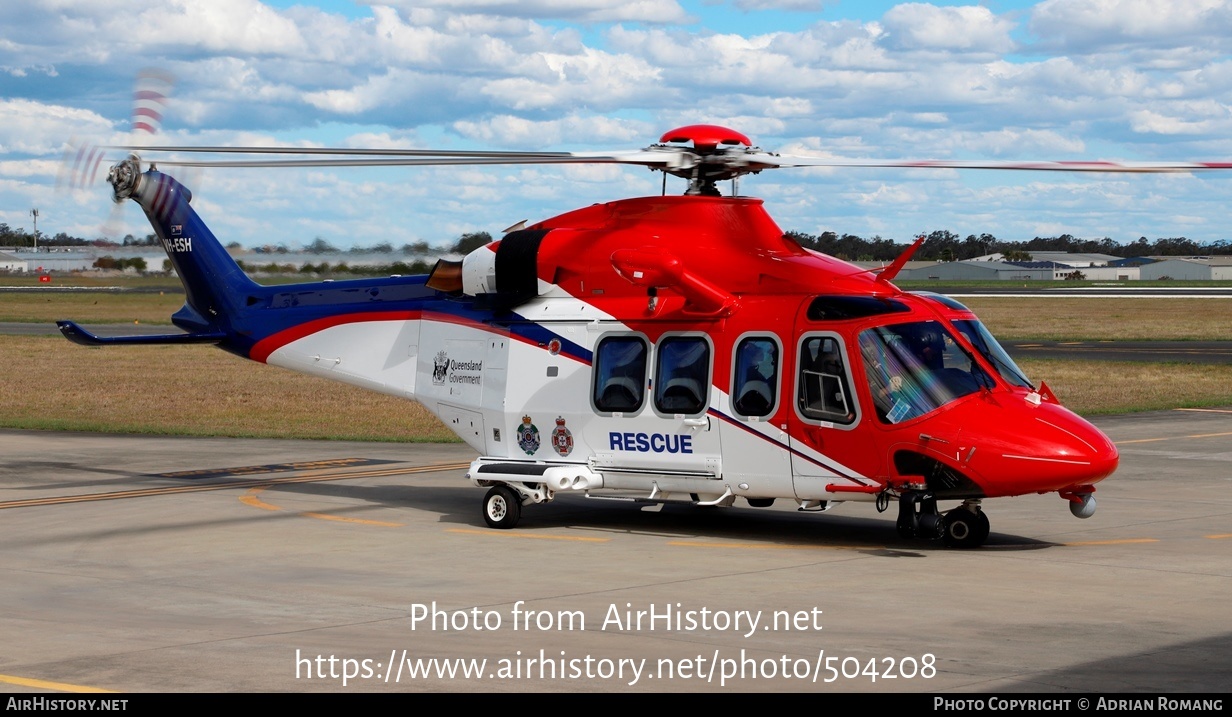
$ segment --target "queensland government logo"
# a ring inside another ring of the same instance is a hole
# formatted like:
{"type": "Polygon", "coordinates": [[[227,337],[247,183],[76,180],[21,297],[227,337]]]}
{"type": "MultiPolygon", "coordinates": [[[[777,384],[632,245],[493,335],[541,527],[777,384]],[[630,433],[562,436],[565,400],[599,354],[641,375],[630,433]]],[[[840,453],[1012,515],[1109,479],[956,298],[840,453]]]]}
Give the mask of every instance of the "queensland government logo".
{"type": "Polygon", "coordinates": [[[443,350],[436,354],[434,360],[432,382],[437,385],[444,385],[450,364],[447,352],[443,350]]]}
{"type": "Polygon", "coordinates": [[[533,455],[539,448],[541,444],[539,431],[533,423],[530,415],[524,415],[522,419],[522,424],[516,429],[516,434],[518,446],[528,455],[533,455]]]}

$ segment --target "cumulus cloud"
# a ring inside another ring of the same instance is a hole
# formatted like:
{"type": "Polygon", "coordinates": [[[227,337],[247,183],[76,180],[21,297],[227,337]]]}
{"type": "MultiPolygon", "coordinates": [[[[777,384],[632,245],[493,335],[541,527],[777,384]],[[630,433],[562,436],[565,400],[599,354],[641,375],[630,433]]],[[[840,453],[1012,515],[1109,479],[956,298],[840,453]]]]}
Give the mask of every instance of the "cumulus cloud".
{"type": "Polygon", "coordinates": [[[458,121],[451,126],[463,137],[476,140],[483,144],[499,147],[540,148],[565,146],[580,146],[584,147],[620,145],[635,148],[647,145],[655,135],[655,130],[645,122],[600,116],[572,116],[550,120],[535,121],[511,115],[502,115],[481,121],[458,121]]]}
{"type": "Polygon", "coordinates": [[[825,4],[824,0],[734,0],[734,5],[741,10],[779,10],[809,12],[820,12],[825,4]]]}
{"type": "Polygon", "coordinates": [[[568,20],[586,23],[616,22],[673,23],[685,21],[689,16],[675,0],[427,0],[389,0],[388,5],[404,9],[433,8],[455,13],[471,13],[520,18],[568,20]]]}
{"type": "Polygon", "coordinates": [[[906,3],[891,8],[885,15],[882,21],[887,32],[886,43],[904,49],[1002,53],[1010,51],[1015,47],[1010,35],[1013,25],[1011,21],[994,15],[988,8],[979,6],[940,7],[922,3],[906,3]]]}
{"type": "Polygon", "coordinates": [[[1227,50],[1229,31],[1232,27],[1232,5],[1225,0],[1188,0],[1184,2],[1172,2],[1168,0],[1046,0],[1031,10],[1030,28],[1046,46],[1063,48],[1067,51],[1080,52],[1111,50],[1143,42],[1168,45],[1217,43],[1227,50]]]}
{"type": "Polygon", "coordinates": [[[0,99],[0,154],[13,153],[39,155],[58,153],[63,150],[66,140],[75,135],[101,142],[110,138],[114,130],[113,123],[91,111],[60,105],[51,105],[23,99],[0,99]]]}
{"type": "MultiPolygon", "coordinates": [[[[134,69],[153,63],[180,77],[163,130],[182,144],[305,144],[597,150],[646,146],[672,127],[703,122],[729,125],[768,149],[849,157],[962,157],[1178,159],[1232,157],[1229,1],[1200,0],[1166,7],[1151,0],[1045,0],[1026,13],[999,15],[982,6],[897,5],[875,20],[842,18],[843,5],[827,6],[827,19],[774,28],[783,11],[818,8],[815,0],[753,0],[692,4],[701,17],[688,17],[682,3],[603,0],[407,0],[360,7],[352,18],[303,4],[280,10],[256,0],[178,0],[139,7],[113,0],[48,0],[0,5],[0,164],[21,186],[0,192],[0,198],[37,196],[40,169],[17,173],[10,164],[31,155],[50,161],[69,137],[119,138],[127,129],[134,69]],[[730,22],[743,11],[756,20],[747,31],[730,22]],[[710,22],[711,8],[721,8],[723,22],[710,22]]],[[[652,173],[615,167],[542,169],[328,171],[261,176],[221,172],[204,174],[198,201],[215,212],[230,236],[248,243],[273,230],[446,233],[459,226],[497,230],[513,222],[658,188],[652,173]]],[[[876,231],[902,240],[926,224],[993,221],[1021,229],[1041,212],[1064,206],[1076,218],[1123,201],[1128,208],[1150,204],[1140,192],[1184,193],[1172,215],[1188,217],[1221,216],[1224,197],[1199,180],[1180,185],[1135,180],[1110,192],[1041,189],[977,197],[956,172],[920,175],[811,169],[748,178],[740,191],[764,194],[786,228],[807,228],[830,216],[840,231],[876,231]]],[[[980,181],[1020,190],[1022,180],[980,181]]]]}

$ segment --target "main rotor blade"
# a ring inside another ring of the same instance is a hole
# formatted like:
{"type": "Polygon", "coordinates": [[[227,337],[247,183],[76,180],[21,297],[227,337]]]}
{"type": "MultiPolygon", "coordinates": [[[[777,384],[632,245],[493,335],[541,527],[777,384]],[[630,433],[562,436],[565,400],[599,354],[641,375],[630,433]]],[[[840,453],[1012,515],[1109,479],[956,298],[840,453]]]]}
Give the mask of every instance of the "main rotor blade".
{"type": "Polygon", "coordinates": [[[150,146],[123,145],[108,148],[145,153],[155,152],[221,154],[303,155],[322,157],[313,159],[197,160],[155,160],[155,164],[184,167],[295,168],[549,164],[633,164],[678,172],[691,169],[700,164],[719,167],[738,175],[767,169],[808,167],[861,168],[957,169],[1113,173],[1176,173],[1232,169],[1232,162],[1053,161],[993,160],[896,160],[829,158],[782,155],[756,150],[724,151],[701,156],[684,148],[658,145],[644,149],[621,152],[548,152],[343,148],[196,146],[150,146]]]}
{"type": "Polygon", "coordinates": [[[632,151],[621,153],[559,153],[551,154],[501,153],[473,156],[413,156],[398,158],[340,158],[264,160],[153,160],[156,165],[191,167],[256,168],[394,167],[403,166],[458,166],[536,164],[633,164],[654,167],[678,168],[691,166],[692,154],[675,152],[632,151]]]}
{"type": "Polygon", "coordinates": [[[1172,162],[1098,161],[942,160],[891,160],[824,158],[766,154],[759,154],[748,157],[749,164],[780,168],[797,167],[876,168],[957,169],[984,169],[1030,171],[1132,173],[1161,173],[1232,169],[1232,162],[1172,162]]]}
{"type": "Polygon", "coordinates": [[[272,147],[267,146],[253,147],[218,146],[162,146],[114,145],[106,148],[146,153],[147,152],[201,153],[214,154],[268,154],[303,155],[382,156],[486,158],[495,157],[566,157],[571,155],[567,152],[466,151],[457,150],[342,148],[272,147]]]}

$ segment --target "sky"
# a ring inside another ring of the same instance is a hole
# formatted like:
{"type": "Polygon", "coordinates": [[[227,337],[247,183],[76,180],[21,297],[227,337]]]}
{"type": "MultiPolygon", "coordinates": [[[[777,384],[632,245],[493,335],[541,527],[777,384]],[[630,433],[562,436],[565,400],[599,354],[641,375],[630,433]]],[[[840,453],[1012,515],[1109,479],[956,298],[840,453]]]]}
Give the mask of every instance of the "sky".
{"type": "MultiPolygon", "coordinates": [[[[703,123],[731,126],[766,151],[847,158],[916,159],[1232,161],[1232,0],[1072,0],[904,3],[825,0],[391,0],[377,4],[347,0],[171,0],[150,4],[103,0],[21,0],[0,4],[0,223],[29,229],[37,207],[39,232],[95,238],[105,230],[142,236],[152,231],[136,206],[128,206],[113,225],[109,188],[102,180],[77,189],[62,180],[69,143],[122,144],[133,140],[132,95],[137,71],[153,67],[173,78],[158,139],[169,144],[592,151],[642,149],[676,126],[703,123]]],[[[741,180],[740,193],[762,198],[781,229],[811,233],[832,231],[904,242],[921,233],[991,234],[1008,242],[1062,234],[1123,242],[1181,235],[1202,243],[1232,238],[1227,226],[1232,174],[1088,175],[994,171],[811,168],[770,170],[741,180]]],[[[198,213],[224,243],[300,247],[319,237],[339,247],[425,242],[444,247],[466,232],[500,230],[599,202],[660,193],[660,175],[639,166],[166,170],[191,188],[198,213]]],[[[684,180],[668,179],[668,193],[683,193],[684,180]]]]}

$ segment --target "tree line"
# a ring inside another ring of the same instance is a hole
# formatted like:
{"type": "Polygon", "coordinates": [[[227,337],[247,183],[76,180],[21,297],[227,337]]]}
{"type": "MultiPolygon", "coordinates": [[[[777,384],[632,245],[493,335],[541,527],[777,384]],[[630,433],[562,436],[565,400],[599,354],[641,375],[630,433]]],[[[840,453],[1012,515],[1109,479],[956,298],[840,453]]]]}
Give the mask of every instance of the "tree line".
{"type": "MultiPolygon", "coordinates": [[[[1232,241],[1227,240],[1199,243],[1184,237],[1158,238],[1152,241],[1143,236],[1128,244],[1121,244],[1107,237],[1095,240],[1082,239],[1066,233],[1055,237],[1038,237],[1025,241],[1005,241],[987,233],[963,237],[946,230],[928,232],[925,242],[912,258],[920,260],[961,261],[999,252],[1010,260],[1029,260],[1032,252],[1047,251],[1103,254],[1125,258],[1144,256],[1232,255],[1232,241]]],[[[465,254],[494,240],[487,231],[464,233],[451,243],[435,246],[425,241],[404,244],[396,249],[390,242],[340,249],[322,237],[316,237],[300,250],[282,244],[253,248],[254,253],[285,254],[297,251],[318,255],[339,254],[381,253],[423,257],[444,253],[465,254]]],[[[846,233],[826,232],[816,235],[790,230],[786,236],[803,246],[849,261],[891,261],[910,244],[875,236],[868,238],[846,233]]],[[[106,248],[155,246],[159,243],[155,234],[138,237],[130,234],[117,241],[106,239],[87,240],[61,232],[51,236],[40,233],[37,239],[40,246],[91,246],[106,248]]],[[[33,233],[0,222],[0,246],[31,247],[36,243],[33,233]]],[[[243,248],[238,242],[227,245],[229,249],[243,248]]],[[[391,260],[391,265],[405,262],[391,260]]]]}
{"type": "MultiPolygon", "coordinates": [[[[995,253],[1002,253],[1007,260],[1031,260],[1031,252],[1099,253],[1118,257],[1232,255],[1232,242],[1224,239],[1202,244],[1183,237],[1161,238],[1151,241],[1144,236],[1131,243],[1121,244],[1107,237],[1097,240],[1085,240],[1066,233],[1055,237],[1038,237],[1025,241],[1003,241],[990,234],[970,235],[964,238],[950,231],[936,230],[926,235],[926,240],[912,257],[917,260],[954,261],[968,260],[995,253]]],[[[803,246],[849,261],[890,261],[897,257],[909,244],[896,242],[876,236],[866,239],[856,235],[827,232],[815,235],[792,231],[785,235],[803,246]]]]}

